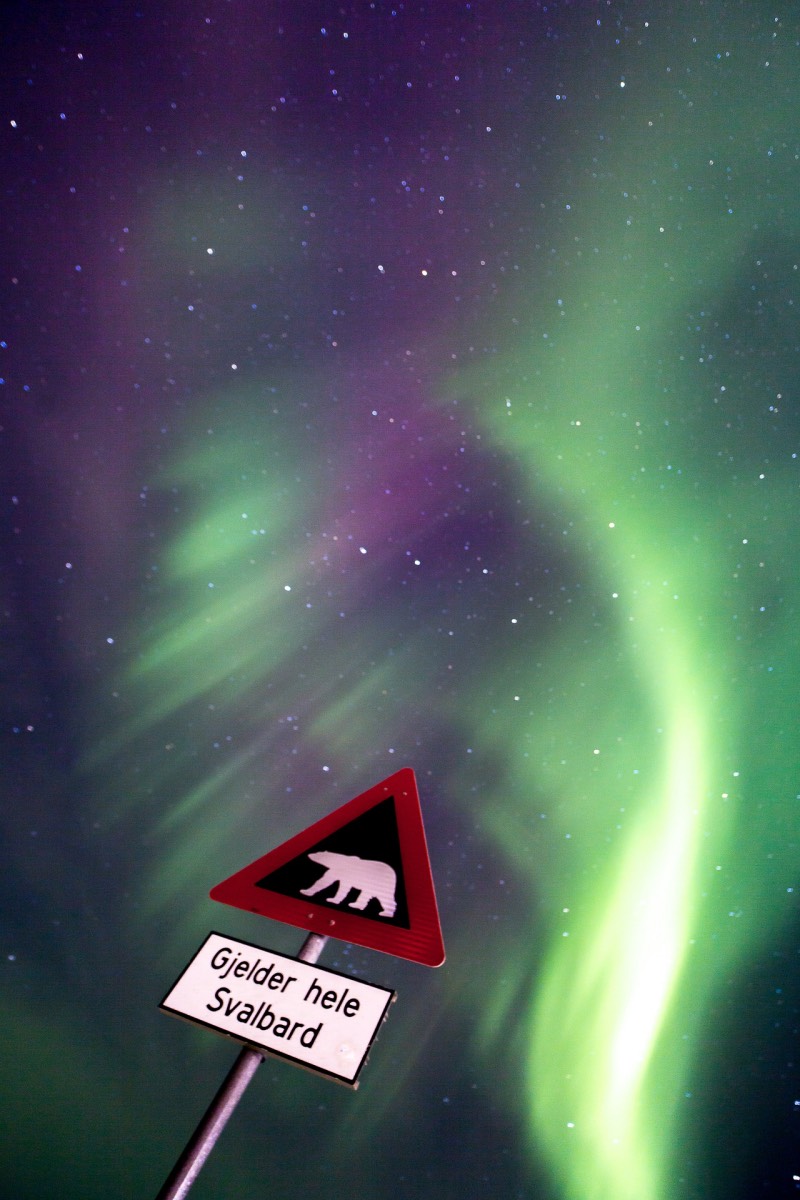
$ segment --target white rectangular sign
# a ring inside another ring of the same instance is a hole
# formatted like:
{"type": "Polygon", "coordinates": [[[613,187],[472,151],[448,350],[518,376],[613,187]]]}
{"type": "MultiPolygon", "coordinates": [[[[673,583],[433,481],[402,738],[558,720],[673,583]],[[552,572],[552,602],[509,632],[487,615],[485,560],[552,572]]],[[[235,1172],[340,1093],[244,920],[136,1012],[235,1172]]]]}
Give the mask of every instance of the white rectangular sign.
{"type": "Polygon", "coordinates": [[[396,994],[392,991],[212,932],[159,1006],[165,1012],[217,1030],[263,1052],[286,1059],[355,1087],[372,1042],[396,994]]]}

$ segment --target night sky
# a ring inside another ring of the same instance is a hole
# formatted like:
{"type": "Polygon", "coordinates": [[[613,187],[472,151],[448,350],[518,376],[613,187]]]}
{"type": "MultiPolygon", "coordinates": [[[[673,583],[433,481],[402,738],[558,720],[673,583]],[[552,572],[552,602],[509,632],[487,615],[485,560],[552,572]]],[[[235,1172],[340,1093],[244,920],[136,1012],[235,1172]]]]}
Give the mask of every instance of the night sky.
{"type": "Polygon", "coordinates": [[[331,941],[319,962],[399,993],[355,1092],[273,1059],[262,1065],[193,1191],[197,1200],[351,1196],[360,1200],[751,1200],[800,1190],[798,610],[800,606],[800,9],[786,0],[535,0],[102,2],[6,4],[0,82],[0,394],[2,666],[0,1012],[3,1030],[0,1194],[10,1200],[152,1198],[236,1055],[235,1043],[160,1013],[157,1005],[211,930],[296,955],[302,931],[212,902],[208,889],[403,766],[416,770],[448,958],[439,970],[331,941]]]}

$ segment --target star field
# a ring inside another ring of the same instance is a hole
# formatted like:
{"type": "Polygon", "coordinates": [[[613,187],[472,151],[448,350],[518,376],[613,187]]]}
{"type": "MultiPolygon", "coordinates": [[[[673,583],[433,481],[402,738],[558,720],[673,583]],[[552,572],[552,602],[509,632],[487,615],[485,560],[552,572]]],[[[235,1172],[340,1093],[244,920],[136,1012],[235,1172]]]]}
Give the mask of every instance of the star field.
{"type": "Polygon", "coordinates": [[[500,1196],[554,1200],[709,1200],[792,1195],[798,1187],[797,700],[798,279],[800,275],[796,93],[800,24],[793,4],[503,3],[167,3],[10,6],[0,96],[3,179],[0,341],[2,507],[4,913],[0,1010],[12,1037],[6,1066],[3,1195],[99,1197],[155,1194],[234,1057],[230,1043],[159,1014],[157,1003],[211,929],[294,955],[299,931],[209,901],[212,885],[406,764],[417,772],[448,957],[440,972],[335,942],[320,963],[399,992],[356,1094],[277,1062],[263,1065],[192,1195],[500,1196]]]}

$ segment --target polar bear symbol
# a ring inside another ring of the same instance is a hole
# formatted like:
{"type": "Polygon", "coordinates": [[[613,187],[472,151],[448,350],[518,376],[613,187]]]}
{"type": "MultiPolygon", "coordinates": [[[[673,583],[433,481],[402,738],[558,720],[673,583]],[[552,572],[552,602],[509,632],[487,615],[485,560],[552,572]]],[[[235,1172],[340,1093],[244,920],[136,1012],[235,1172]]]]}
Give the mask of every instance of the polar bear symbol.
{"type": "Polygon", "coordinates": [[[396,873],[387,863],[364,859],[357,856],[325,851],[308,853],[308,858],[324,866],[326,870],[316,882],[306,889],[301,889],[301,894],[311,896],[335,884],[338,890],[327,900],[329,904],[341,904],[352,889],[356,889],[358,894],[347,906],[357,910],[364,910],[373,898],[381,904],[380,916],[392,917],[396,909],[395,889],[396,885],[396,873]]]}

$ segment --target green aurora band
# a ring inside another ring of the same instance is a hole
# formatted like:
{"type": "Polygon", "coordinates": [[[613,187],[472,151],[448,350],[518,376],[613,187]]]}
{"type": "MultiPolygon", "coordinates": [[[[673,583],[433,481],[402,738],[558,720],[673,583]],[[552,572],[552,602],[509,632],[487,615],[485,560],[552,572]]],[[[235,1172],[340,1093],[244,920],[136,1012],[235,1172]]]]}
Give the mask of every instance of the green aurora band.
{"type": "MultiPolygon", "coordinates": [[[[499,635],[481,685],[419,699],[438,669],[424,632],[387,657],[380,614],[362,614],[357,646],[334,634],[325,587],[345,560],[317,506],[327,471],[279,434],[261,466],[261,420],[225,417],[233,434],[188,449],[182,466],[162,484],[194,496],[193,510],[180,514],[150,610],[140,615],[116,738],[106,738],[94,767],[148,753],[147,797],[126,796],[125,806],[175,796],[151,830],[159,846],[131,933],[171,911],[176,894],[202,894],[211,853],[236,868],[266,787],[277,839],[296,830],[297,812],[285,795],[311,785],[290,757],[301,744],[306,758],[333,764],[330,777],[367,782],[391,727],[409,751],[417,733],[446,714],[470,735],[470,767],[452,765],[440,784],[455,805],[474,789],[474,762],[503,762],[502,778],[482,791],[478,819],[520,885],[531,925],[498,934],[515,958],[487,993],[459,979],[459,950],[471,961],[472,930],[459,928],[450,941],[451,1002],[481,1006],[480,1053],[512,1059],[521,1048],[527,1071],[522,1103],[533,1161],[545,1158],[563,1200],[665,1200],[679,1194],[679,1166],[694,1120],[692,1082],[709,1037],[709,1006],[766,936],[790,916],[796,799],[792,752],[798,664],[794,430],[782,410],[794,348],[782,345],[782,301],[797,279],[797,231],[788,230],[783,201],[797,191],[791,132],[774,113],[768,129],[743,110],[741,76],[720,81],[713,118],[702,119],[677,87],[626,104],[627,138],[592,172],[577,172],[570,214],[552,227],[559,272],[532,264],[513,322],[498,322],[499,351],[480,368],[440,380],[443,408],[469,394],[475,423],[500,454],[517,481],[516,503],[580,578],[550,615],[547,638],[525,632],[536,584],[523,578],[518,607],[489,617],[499,635]],[[220,751],[216,770],[188,744],[186,731],[220,751]],[[740,348],[760,339],[774,350],[754,364],[740,348]],[[322,658],[307,676],[308,648],[325,644],[322,658]],[[236,727],[239,748],[226,749],[227,729],[236,727]],[[529,996],[521,1022],[517,1000],[524,986],[529,996]],[[419,713],[406,713],[410,688],[419,713]]],[[[191,932],[172,921],[159,969],[169,976],[177,947],[191,932]]],[[[385,564],[369,556],[354,586],[368,593],[385,564]]],[[[357,1098],[365,1138],[378,1110],[357,1098]]],[[[742,73],[749,82],[762,48],[753,46],[742,73]]],[[[582,132],[587,162],[598,145],[582,132]]],[[[399,1084],[384,1078],[383,1102],[399,1084]]],[[[329,790],[331,805],[350,796],[329,790]]]]}
{"type": "MultiPolygon", "coordinates": [[[[503,663],[489,690],[498,703],[482,730],[482,751],[507,762],[507,777],[486,821],[521,874],[537,846],[536,880],[547,916],[547,939],[528,1015],[527,1090],[532,1145],[543,1151],[567,1200],[663,1200],[680,1192],[681,1155],[691,1137],[693,1071],[709,1029],[708,1005],[754,951],[789,916],[797,849],[790,825],[797,803],[790,732],[797,722],[796,533],[790,521],[798,490],[793,417],[780,414],[797,372],[794,345],[782,342],[798,271],[797,247],[782,206],[798,174],[789,131],[744,115],[730,78],[711,125],[698,115],[691,131],[676,97],[652,96],[628,116],[633,142],[605,160],[606,182],[574,202],[585,214],[560,241],[557,261],[573,263],[535,306],[528,345],[464,381],[478,412],[496,444],[517,463],[529,517],[547,512],[587,574],[570,616],[552,614],[558,633],[534,650],[526,670],[515,655],[503,663]],[[533,797],[546,834],[531,831],[531,812],[507,797],[533,797]],[[746,362],[754,341],[767,344],[757,365],[746,362]],[[769,165],[776,145],[783,146],[780,166],[769,165]]],[[[508,1027],[510,998],[498,997],[484,1024],[485,1046],[496,1052],[508,1027]]],[[[524,638],[522,605],[513,618],[524,638]]]]}

